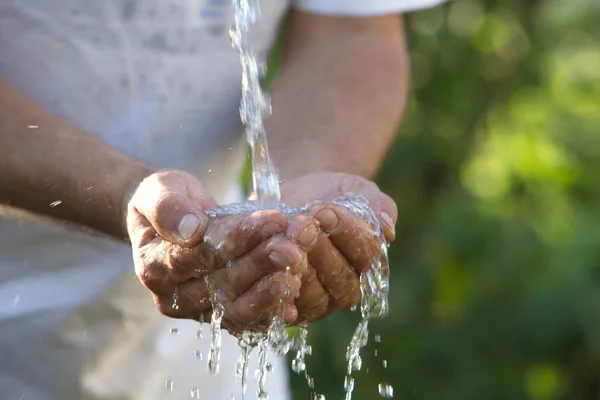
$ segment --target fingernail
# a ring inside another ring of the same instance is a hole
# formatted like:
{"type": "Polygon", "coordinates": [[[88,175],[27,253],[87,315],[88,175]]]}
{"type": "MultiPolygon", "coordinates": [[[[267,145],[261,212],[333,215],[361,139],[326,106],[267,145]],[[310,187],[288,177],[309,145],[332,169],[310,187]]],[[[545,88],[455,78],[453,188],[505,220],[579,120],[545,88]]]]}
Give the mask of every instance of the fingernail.
{"type": "Polygon", "coordinates": [[[325,230],[330,231],[334,230],[337,226],[339,222],[336,213],[329,208],[325,208],[318,212],[316,216],[317,219],[325,230]]]}
{"type": "Polygon", "coordinates": [[[395,224],[393,220],[390,215],[385,212],[382,212],[380,215],[383,221],[388,227],[395,236],[395,224]]]}
{"type": "Polygon", "coordinates": [[[191,239],[198,229],[200,225],[200,220],[197,215],[191,214],[186,214],[181,220],[178,227],[178,232],[181,239],[185,241],[191,239]]]}
{"type": "Polygon", "coordinates": [[[290,267],[292,264],[290,260],[281,253],[277,251],[272,251],[269,255],[269,259],[275,264],[281,267],[290,267]]]}
{"type": "Polygon", "coordinates": [[[313,246],[316,242],[318,238],[318,230],[316,226],[312,223],[305,228],[298,236],[297,240],[302,246],[309,247],[313,246]]]}

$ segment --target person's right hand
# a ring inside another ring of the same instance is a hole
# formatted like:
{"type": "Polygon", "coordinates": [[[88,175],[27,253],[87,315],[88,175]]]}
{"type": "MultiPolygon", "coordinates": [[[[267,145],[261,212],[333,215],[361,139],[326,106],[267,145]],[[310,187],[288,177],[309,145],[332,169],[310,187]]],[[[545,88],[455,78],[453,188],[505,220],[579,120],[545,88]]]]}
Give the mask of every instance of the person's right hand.
{"type": "Polygon", "coordinates": [[[288,227],[288,219],[279,211],[262,211],[246,214],[209,218],[204,211],[215,208],[217,204],[195,177],[182,171],[162,171],[149,176],[139,186],[128,204],[127,226],[133,249],[136,274],[144,286],[149,289],[160,312],[170,317],[209,320],[212,309],[211,296],[216,289],[218,298],[227,303],[222,325],[227,330],[237,332],[247,329],[265,330],[274,312],[284,303],[284,320],[290,324],[299,316],[293,300],[299,295],[302,274],[307,268],[307,255],[302,243],[313,244],[317,229],[305,229],[299,225],[313,223],[310,219],[294,221],[297,237],[286,237],[285,232],[288,227]]]}

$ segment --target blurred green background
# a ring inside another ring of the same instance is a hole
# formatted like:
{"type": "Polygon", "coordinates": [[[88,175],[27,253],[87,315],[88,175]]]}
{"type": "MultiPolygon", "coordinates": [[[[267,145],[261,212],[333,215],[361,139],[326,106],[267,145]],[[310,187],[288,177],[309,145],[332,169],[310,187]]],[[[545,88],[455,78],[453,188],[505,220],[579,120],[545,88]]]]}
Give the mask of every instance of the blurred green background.
{"type": "MultiPolygon", "coordinates": [[[[396,399],[516,399],[600,399],[600,0],[545,1],[541,0],[456,0],[446,5],[406,16],[412,63],[412,96],[401,131],[377,182],[396,199],[399,206],[398,240],[391,249],[392,280],[390,317],[371,323],[371,343],[363,351],[363,370],[356,375],[355,400],[378,398],[378,383],[390,382],[396,399]],[[374,343],[373,334],[381,334],[381,343],[374,343]]],[[[346,348],[359,315],[347,312],[311,327],[309,339],[314,353],[308,360],[309,373],[315,378],[316,390],[331,399],[342,399],[346,348]]],[[[296,399],[312,399],[303,377],[291,374],[296,399]]]]}

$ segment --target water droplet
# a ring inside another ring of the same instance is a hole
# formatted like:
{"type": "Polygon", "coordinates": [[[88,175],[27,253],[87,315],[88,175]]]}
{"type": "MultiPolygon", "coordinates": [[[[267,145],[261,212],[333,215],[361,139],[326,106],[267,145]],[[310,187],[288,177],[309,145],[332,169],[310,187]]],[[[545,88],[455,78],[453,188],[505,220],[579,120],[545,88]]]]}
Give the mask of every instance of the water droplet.
{"type": "Polygon", "coordinates": [[[50,207],[54,208],[55,207],[61,204],[63,202],[60,200],[56,200],[58,201],[53,201],[55,202],[50,203],[50,207]]]}
{"type": "Polygon", "coordinates": [[[178,292],[176,287],[173,294],[172,303],[172,308],[173,310],[177,310],[179,309],[178,300],[178,292]]]}
{"type": "Polygon", "coordinates": [[[384,369],[387,368],[387,360],[383,360],[382,364],[384,369]]]}
{"type": "Polygon", "coordinates": [[[196,357],[198,360],[202,360],[203,358],[203,352],[200,350],[198,349],[194,351],[195,358],[196,357]]]}
{"type": "Polygon", "coordinates": [[[167,380],[165,383],[165,389],[168,391],[173,391],[174,387],[174,382],[171,380],[167,380]]]}
{"type": "Polygon", "coordinates": [[[170,332],[172,335],[176,335],[179,334],[179,329],[177,328],[172,328],[171,327],[170,332]]]}
{"type": "Polygon", "coordinates": [[[374,337],[375,344],[376,343],[381,343],[381,336],[378,334],[377,333],[374,337]]]}
{"type": "Polygon", "coordinates": [[[191,389],[190,393],[190,397],[193,399],[200,399],[200,392],[199,388],[195,387],[191,389]]]}
{"type": "Polygon", "coordinates": [[[378,386],[379,394],[382,398],[387,399],[392,399],[393,397],[393,388],[390,384],[380,383],[378,386]]]}

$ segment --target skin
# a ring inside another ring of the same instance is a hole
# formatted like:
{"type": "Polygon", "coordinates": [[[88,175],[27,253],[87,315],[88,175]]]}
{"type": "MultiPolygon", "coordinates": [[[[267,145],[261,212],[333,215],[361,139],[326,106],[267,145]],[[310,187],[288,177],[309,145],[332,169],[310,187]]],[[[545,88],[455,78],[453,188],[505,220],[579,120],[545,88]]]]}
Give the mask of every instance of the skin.
{"type": "MultiPolygon", "coordinates": [[[[394,200],[383,194],[371,180],[377,172],[397,132],[407,96],[407,55],[401,16],[393,15],[370,18],[334,18],[295,12],[290,15],[281,68],[272,88],[273,114],[266,122],[270,149],[283,181],[282,201],[299,206],[315,200],[326,201],[345,191],[363,194],[381,220],[388,243],[393,241],[397,210],[394,200]]],[[[359,274],[370,268],[369,257],[380,247],[376,240],[365,240],[365,223],[339,207],[327,204],[311,209],[311,214],[323,229],[319,235],[318,241],[308,255],[309,265],[297,303],[300,318],[297,323],[319,320],[334,312],[356,304],[360,297],[359,274]]]]}
{"type": "Polygon", "coordinates": [[[321,319],[333,312],[350,307],[359,300],[358,275],[369,267],[366,255],[373,254],[379,243],[365,235],[365,222],[327,201],[341,192],[350,191],[366,195],[385,228],[386,241],[393,241],[397,211],[394,202],[371,182],[394,136],[406,98],[406,55],[401,22],[397,16],[370,18],[328,18],[292,11],[286,40],[284,61],[272,92],[274,113],[267,123],[271,151],[283,177],[282,194],[284,202],[297,206],[318,199],[323,203],[289,222],[278,212],[261,212],[246,215],[209,219],[204,212],[217,204],[196,178],[182,171],[156,171],[108,147],[48,113],[6,82],[0,79],[0,202],[35,213],[82,226],[131,242],[137,275],[151,293],[160,312],[174,318],[206,318],[210,312],[210,299],[204,276],[209,276],[214,288],[227,299],[224,327],[234,332],[243,329],[264,329],[271,313],[284,303],[286,322],[301,324],[321,319]],[[226,243],[214,257],[210,243],[226,243]],[[63,200],[59,207],[48,207],[57,199],[63,200]],[[172,306],[175,290],[178,305],[172,306]]]}

